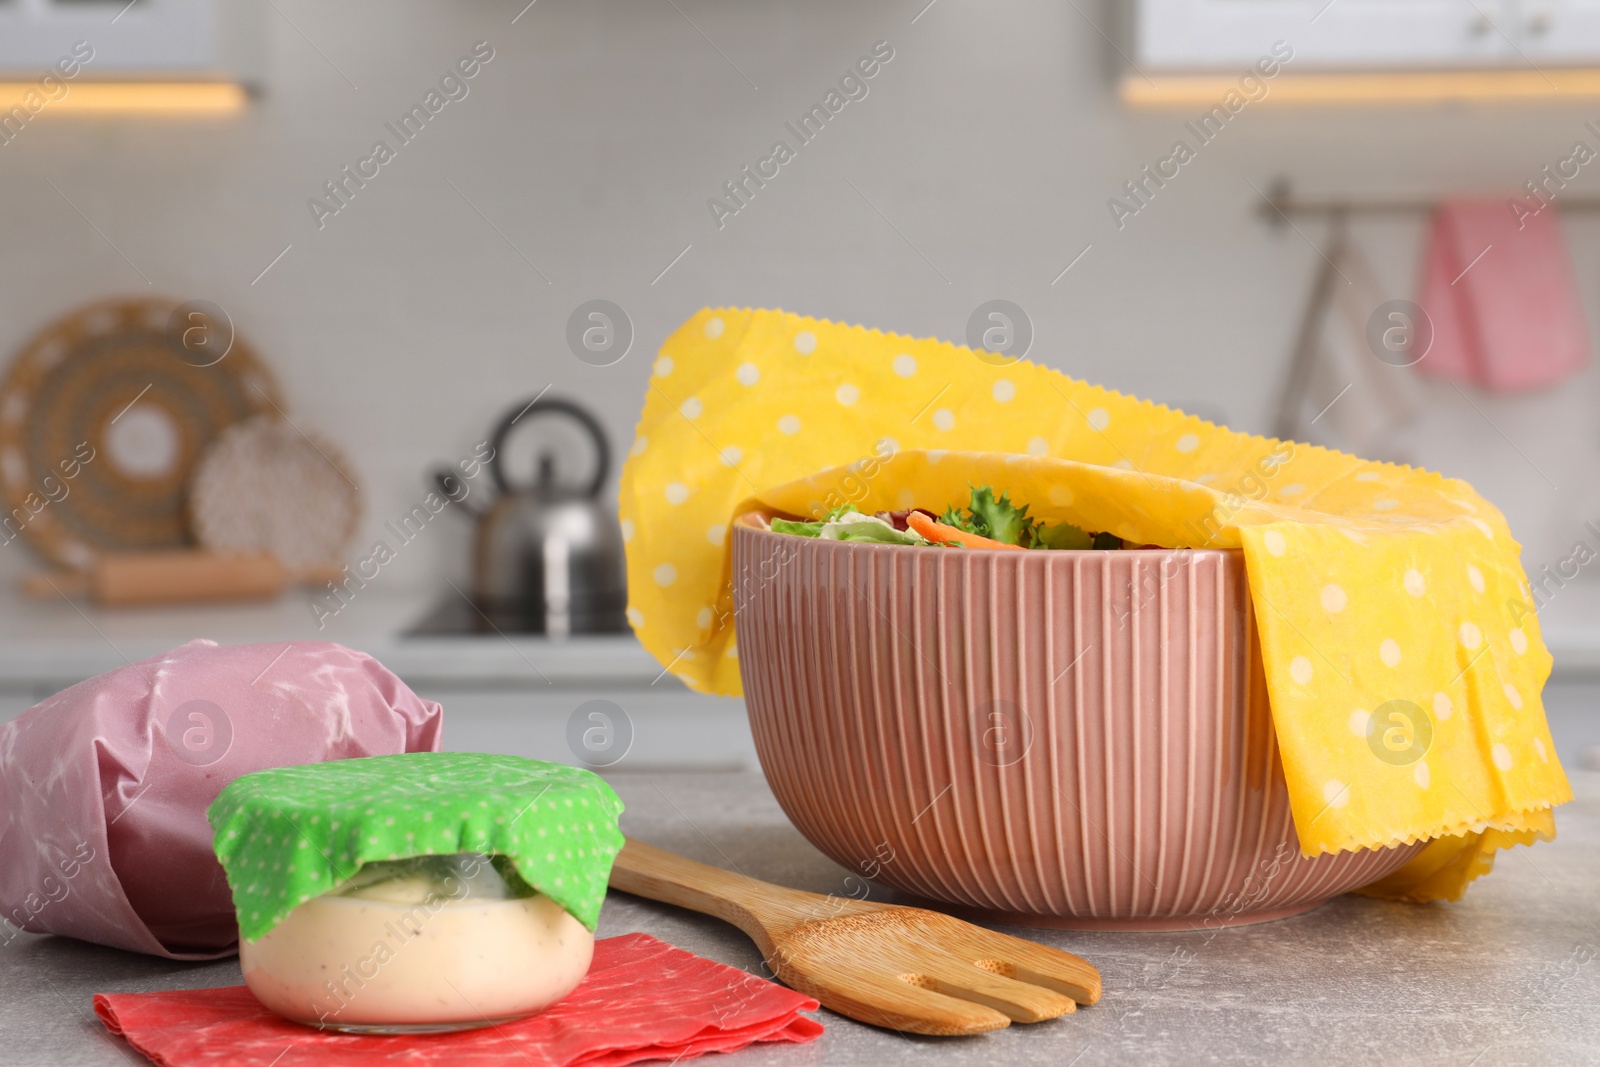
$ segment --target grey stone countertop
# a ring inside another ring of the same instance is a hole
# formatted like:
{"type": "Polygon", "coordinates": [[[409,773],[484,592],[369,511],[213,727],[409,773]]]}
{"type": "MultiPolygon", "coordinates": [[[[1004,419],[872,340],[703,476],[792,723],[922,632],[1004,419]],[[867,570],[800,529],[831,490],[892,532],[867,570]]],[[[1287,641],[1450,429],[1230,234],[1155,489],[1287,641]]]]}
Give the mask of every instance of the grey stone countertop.
{"type": "MultiPolygon", "coordinates": [[[[712,1061],[731,1067],[927,1063],[1091,1065],[1095,1064],[1544,1065],[1600,1063],[1600,771],[1572,770],[1577,801],[1558,810],[1559,840],[1501,853],[1496,869],[1455,904],[1414,906],[1346,896],[1303,916],[1238,929],[1150,934],[1007,930],[1068,949],[1098,965],[1105,982],[1102,1002],[1058,1020],[961,1040],[907,1037],[820,1012],[828,1032],[812,1045],[757,1047],[712,1061]]],[[[91,1013],[91,994],[239,984],[238,961],[185,965],[57,938],[22,935],[0,951],[0,1064],[17,1067],[144,1064],[142,1056],[107,1034],[91,1013]]],[[[758,775],[618,775],[611,778],[628,805],[623,828],[643,840],[763,879],[820,892],[844,892],[847,871],[822,856],[792,828],[758,775]]],[[[742,933],[711,918],[613,893],[601,914],[601,937],[641,930],[705,956],[757,973],[762,961],[742,933]]]]}

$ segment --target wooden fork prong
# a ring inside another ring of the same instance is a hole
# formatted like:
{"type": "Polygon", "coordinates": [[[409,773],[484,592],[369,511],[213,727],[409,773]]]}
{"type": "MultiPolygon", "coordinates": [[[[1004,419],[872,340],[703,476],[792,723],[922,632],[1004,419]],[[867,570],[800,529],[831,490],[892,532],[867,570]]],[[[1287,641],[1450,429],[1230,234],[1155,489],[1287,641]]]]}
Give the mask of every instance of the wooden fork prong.
{"type": "Polygon", "coordinates": [[[1018,980],[983,966],[952,963],[942,967],[935,973],[921,975],[919,984],[948,996],[986,1006],[1004,1014],[1015,1022],[1032,1023],[1052,1019],[1076,1010],[1076,1003],[1072,997],[1047,987],[1018,980]]]}
{"type": "Polygon", "coordinates": [[[1091,965],[1071,954],[983,929],[938,912],[871,902],[832,898],[757,881],[745,875],[700,864],[630,839],[613,864],[609,883],[613,888],[715,916],[738,926],[756,942],[779,980],[836,1012],[865,1023],[911,1033],[939,1036],[972,1035],[1003,1029],[1015,1021],[1036,1022],[1075,1011],[1075,1003],[1093,1004],[1100,996],[1100,975],[1091,965]]]}
{"type": "Polygon", "coordinates": [[[1094,1005],[1101,997],[1101,977],[1097,969],[1081,958],[1059,949],[1002,935],[994,935],[1005,939],[1005,943],[986,946],[999,950],[976,962],[977,966],[1031,985],[1043,987],[1069,997],[1079,1004],[1094,1005]]]}
{"type": "Polygon", "coordinates": [[[862,1022],[903,1032],[935,1036],[975,1035],[1006,1028],[1013,1021],[1010,1015],[966,998],[948,996],[920,983],[887,977],[873,984],[831,982],[826,978],[786,982],[814,997],[826,1008],[862,1022]]]}

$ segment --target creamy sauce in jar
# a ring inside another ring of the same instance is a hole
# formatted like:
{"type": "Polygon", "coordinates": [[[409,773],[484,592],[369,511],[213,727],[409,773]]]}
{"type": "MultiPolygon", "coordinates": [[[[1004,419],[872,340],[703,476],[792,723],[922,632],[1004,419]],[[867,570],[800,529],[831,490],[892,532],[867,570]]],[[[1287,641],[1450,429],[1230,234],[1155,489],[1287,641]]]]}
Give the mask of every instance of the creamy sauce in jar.
{"type": "Polygon", "coordinates": [[[330,893],[303,903],[257,941],[240,941],[240,956],[246,984],[266,1007],[293,1020],[324,1027],[375,1032],[419,1032],[489,1025],[534,1013],[565,997],[583,980],[592,959],[594,935],[561,906],[542,894],[509,899],[453,898],[420,891],[420,884],[400,878],[362,891],[361,896],[330,893]]]}

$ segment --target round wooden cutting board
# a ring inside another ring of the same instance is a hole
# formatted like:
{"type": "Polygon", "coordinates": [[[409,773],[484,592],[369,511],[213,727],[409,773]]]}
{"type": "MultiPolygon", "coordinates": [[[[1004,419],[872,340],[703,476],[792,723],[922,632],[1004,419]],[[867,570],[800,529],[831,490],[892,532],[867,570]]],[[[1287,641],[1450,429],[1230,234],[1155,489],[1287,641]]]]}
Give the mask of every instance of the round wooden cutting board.
{"type": "Polygon", "coordinates": [[[269,553],[294,570],[336,561],[359,525],[363,500],[347,459],[333,443],[276,415],[262,415],[229,427],[201,458],[190,489],[190,512],[194,533],[201,546],[218,553],[269,553]]]}
{"type": "Polygon", "coordinates": [[[47,559],[72,567],[87,567],[99,552],[152,550],[192,544],[186,508],[190,478],[207,445],[231,425],[260,412],[282,412],[277,383],[217,308],[201,312],[165,299],[130,299],[100,302],[74,312],[43,330],[25,345],[0,383],[0,493],[6,508],[0,519],[0,542],[24,535],[47,559]]]}

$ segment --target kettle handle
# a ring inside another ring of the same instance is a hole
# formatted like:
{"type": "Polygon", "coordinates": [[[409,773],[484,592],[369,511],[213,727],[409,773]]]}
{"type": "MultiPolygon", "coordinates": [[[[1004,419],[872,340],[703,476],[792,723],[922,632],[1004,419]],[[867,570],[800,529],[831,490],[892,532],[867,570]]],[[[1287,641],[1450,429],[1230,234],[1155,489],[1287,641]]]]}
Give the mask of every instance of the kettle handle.
{"type": "Polygon", "coordinates": [[[492,458],[486,463],[499,492],[507,493],[512,491],[504,472],[503,463],[505,441],[519,421],[525,416],[547,413],[564,414],[580,424],[589,434],[596,450],[596,470],[586,491],[588,497],[597,497],[609,477],[611,461],[610,448],[603,430],[599,423],[589,411],[575,403],[561,398],[545,398],[541,396],[520,406],[505,417],[491,436],[492,458]]]}

